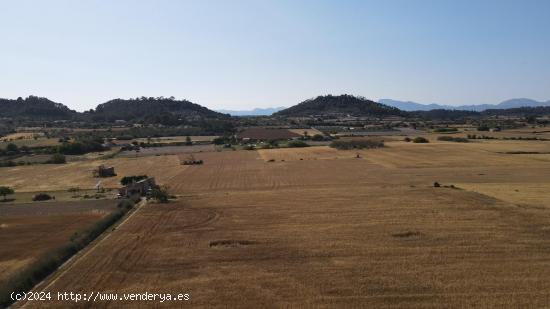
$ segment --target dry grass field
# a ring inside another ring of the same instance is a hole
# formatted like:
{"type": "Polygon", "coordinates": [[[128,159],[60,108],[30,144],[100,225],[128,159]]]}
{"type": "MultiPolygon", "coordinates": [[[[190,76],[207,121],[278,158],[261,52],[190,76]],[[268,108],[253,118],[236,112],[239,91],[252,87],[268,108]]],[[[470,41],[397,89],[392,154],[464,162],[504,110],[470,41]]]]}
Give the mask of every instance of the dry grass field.
{"type": "Polygon", "coordinates": [[[0,148],[2,149],[6,148],[8,144],[12,143],[18,146],[19,147],[25,146],[30,147],[38,147],[55,146],[59,144],[59,140],[56,138],[48,138],[42,137],[37,139],[31,138],[25,138],[15,139],[3,141],[0,142],[0,148]]]}
{"type": "Polygon", "coordinates": [[[305,131],[306,132],[308,136],[313,136],[318,134],[321,135],[325,135],[320,131],[319,130],[312,128],[308,128],[310,129],[289,129],[289,131],[303,136],[305,131]]]}
{"type": "MultiPolygon", "coordinates": [[[[550,180],[550,141],[479,140],[469,143],[438,142],[434,133],[429,144],[408,143],[394,139],[381,149],[342,151],[325,146],[317,147],[195,153],[195,158],[205,161],[203,165],[183,166],[179,164],[188,154],[71,162],[64,165],[43,165],[3,168],[0,185],[9,185],[20,191],[61,190],[76,186],[91,188],[98,180],[91,177],[91,170],[100,163],[115,166],[118,177],[103,179],[104,186],[115,188],[121,176],[140,174],[153,176],[179,198],[168,204],[147,204],[96,246],[40,288],[49,291],[140,293],[191,293],[191,301],[183,303],[162,303],[147,301],[86,303],[48,302],[16,304],[25,307],[90,307],[115,308],[124,307],[262,308],[550,308],[550,180]],[[432,186],[437,181],[443,187],[432,186]]],[[[76,216],[74,222],[59,222],[66,234],[80,224],[76,216]]],[[[17,267],[14,261],[2,266],[6,269],[17,267]]]]}
{"type": "Polygon", "coordinates": [[[46,202],[23,204],[10,204],[0,203],[0,260],[0,282],[16,271],[27,265],[43,254],[68,242],[72,234],[85,229],[101,218],[115,209],[116,202],[112,200],[103,200],[99,201],[59,202],[46,202]]]}
{"type": "Polygon", "coordinates": [[[66,190],[72,187],[79,187],[82,189],[92,189],[100,179],[104,188],[118,188],[120,185],[119,181],[124,176],[147,174],[147,175],[157,177],[161,183],[168,181],[186,167],[179,165],[178,156],[172,155],[170,156],[149,156],[141,158],[118,158],[106,160],[91,160],[70,162],[66,164],[58,165],[43,165],[21,166],[6,168],[2,168],[2,177],[0,177],[0,186],[6,185],[11,187],[18,191],[28,192],[66,190]],[[106,178],[94,178],[92,175],[92,170],[101,164],[103,164],[115,167],[116,177],[106,178]]]}
{"type": "MultiPolygon", "coordinates": [[[[117,167],[117,173],[147,173],[155,176],[180,198],[169,204],[148,204],[135,213],[129,220],[46,286],[46,291],[96,291],[126,293],[191,293],[191,300],[185,303],[131,302],[100,302],[92,305],[107,308],[132,307],[259,308],[550,308],[550,206],[547,194],[550,180],[550,141],[484,141],[468,143],[434,142],[427,144],[416,144],[397,141],[388,142],[386,148],[360,151],[360,158],[355,158],[357,151],[339,151],[326,147],[200,153],[196,158],[204,160],[204,165],[181,166],[177,156],[112,159],[105,163],[117,167]],[[536,154],[508,154],[517,151],[540,152],[536,154]],[[443,187],[433,187],[435,180],[443,187]]],[[[13,168],[4,169],[8,183],[18,178],[20,188],[29,188],[32,180],[13,168]]],[[[27,307],[67,307],[67,302],[19,303],[27,307]]],[[[87,169],[72,163],[61,167],[66,176],[87,169]]],[[[91,303],[78,303],[74,307],[90,307],[91,303]]],[[[72,182],[84,181],[78,176],[72,182]]]]}
{"type": "MultiPolygon", "coordinates": [[[[149,142],[154,143],[181,143],[186,142],[186,140],[187,136],[172,136],[168,137],[161,137],[148,139],[146,138],[141,138],[133,139],[141,144],[141,142],[145,143],[149,142]]],[[[189,136],[193,142],[210,142],[219,136],[189,136]]]]}

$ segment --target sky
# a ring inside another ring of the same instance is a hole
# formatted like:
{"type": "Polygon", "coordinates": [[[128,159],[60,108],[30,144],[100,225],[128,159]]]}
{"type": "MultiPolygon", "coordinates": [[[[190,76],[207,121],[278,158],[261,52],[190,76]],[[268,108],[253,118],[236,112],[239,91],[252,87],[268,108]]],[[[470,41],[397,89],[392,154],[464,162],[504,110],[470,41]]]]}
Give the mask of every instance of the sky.
{"type": "Polygon", "coordinates": [[[544,0],[454,0],[350,1],[262,0],[249,1],[119,0],[47,0],[0,0],[0,98],[13,98],[35,95],[46,97],[80,111],[89,109],[114,98],[173,96],[216,109],[246,110],[256,107],[290,106],[319,95],[348,93],[372,99],[387,98],[428,103],[436,102],[449,105],[495,103],[512,98],[526,97],[542,101],[550,100],[550,1],[544,0]]]}

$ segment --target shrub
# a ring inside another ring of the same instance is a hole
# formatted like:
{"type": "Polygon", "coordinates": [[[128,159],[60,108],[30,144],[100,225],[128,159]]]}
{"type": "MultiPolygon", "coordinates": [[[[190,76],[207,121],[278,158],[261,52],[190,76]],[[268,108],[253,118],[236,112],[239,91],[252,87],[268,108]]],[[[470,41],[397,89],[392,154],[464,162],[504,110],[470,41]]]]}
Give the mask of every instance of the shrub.
{"type": "Polygon", "coordinates": [[[4,161],[0,162],[0,167],[12,167],[17,165],[16,163],[10,160],[8,161],[4,161]]]}
{"type": "Polygon", "coordinates": [[[52,157],[45,163],[56,164],[65,164],[66,162],[66,158],[63,154],[57,153],[56,153],[52,155],[52,157]]]}
{"type": "Polygon", "coordinates": [[[423,137],[417,137],[413,139],[412,142],[415,143],[429,143],[429,140],[423,137]]]}
{"type": "Polygon", "coordinates": [[[404,140],[406,142],[411,142],[412,141],[411,138],[407,137],[405,137],[404,140]]]}
{"type": "Polygon", "coordinates": [[[443,127],[439,128],[436,128],[432,131],[440,133],[449,132],[457,132],[457,129],[456,128],[443,127]]]}
{"type": "Polygon", "coordinates": [[[333,141],[330,145],[330,147],[335,148],[340,150],[361,149],[366,149],[379,148],[384,147],[384,142],[381,140],[347,140],[349,141],[343,140],[336,140],[338,141],[333,141]]]}
{"type": "Polygon", "coordinates": [[[489,127],[486,125],[481,125],[477,127],[477,130],[480,131],[489,131],[489,127]]]}
{"type": "Polygon", "coordinates": [[[444,136],[439,136],[437,139],[441,141],[459,142],[465,143],[470,141],[469,140],[465,138],[460,137],[444,136]]]}
{"type": "Polygon", "coordinates": [[[125,186],[134,182],[137,182],[144,179],[146,179],[149,177],[146,175],[135,175],[133,176],[126,176],[121,179],[121,181],[120,181],[123,186],[125,186]]]}
{"type": "Polygon", "coordinates": [[[157,202],[162,203],[167,203],[169,198],[169,196],[168,192],[166,188],[159,187],[154,189],[153,190],[151,194],[151,198],[155,199],[157,202]]]}
{"type": "Polygon", "coordinates": [[[98,139],[91,140],[81,140],[73,142],[65,142],[61,145],[57,147],[57,152],[62,154],[75,155],[79,155],[91,152],[102,151],[107,149],[102,145],[102,140],[98,139]]]}
{"type": "Polygon", "coordinates": [[[315,134],[311,139],[313,141],[324,141],[324,139],[325,139],[323,135],[319,134],[315,134]]]}
{"type": "Polygon", "coordinates": [[[34,201],[44,201],[52,199],[52,198],[53,197],[46,193],[39,193],[35,195],[34,195],[32,199],[34,201]]]}
{"type": "Polygon", "coordinates": [[[122,199],[117,205],[117,207],[122,209],[129,210],[135,206],[135,203],[130,199],[122,199]]]}
{"type": "Polygon", "coordinates": [[[9,143],[6,147],[6,151],[8,152],[15,153],[19,152],[19,150],[17,146],[18,145],[12,144],[14,143],[9,143]]]}
{"type": "Polygon", "coordinates": [[[309,147],[309,145],[303,141],[299,140],[295,140],[288,142],[288,147],[292,148],[309,147]]]}
{"type": "Polygon", "coordinates": [[[0,195],[4,196],[3,197],[3,200],[6,201],[6,196],[12,194],[14,194],[14,190],[12,188],[4,186],[0,186],[0,195]]]}

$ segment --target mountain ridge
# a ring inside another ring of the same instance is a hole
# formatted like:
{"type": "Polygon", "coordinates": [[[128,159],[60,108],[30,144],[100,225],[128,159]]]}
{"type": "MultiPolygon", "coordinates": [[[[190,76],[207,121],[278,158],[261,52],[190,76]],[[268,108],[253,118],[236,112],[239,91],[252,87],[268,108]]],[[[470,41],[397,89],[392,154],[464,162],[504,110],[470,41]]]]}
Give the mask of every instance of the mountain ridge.
{"type": "Polygon", "coordinates": [[[473,111],[477,111],[479,112],[491,109],[505,109],[527,107],[539,107],[550,106],[550,101],[543,102],[525,98],[515,98],[503,101],[497,104],[475,104],[454,106],[435,103],[425,104],[409,101],[404,101],[389,99],[381,99],[377,102],[387,105],[395,107],[405,111],[426,111],[438,109],[473,111]]]}
{"type": "Polygon", "coordinates": [[[269,116],[276,112],[280,111],[281,110],[286,109],[286,107],[269,107],[265,108],[255,108],[251,110],[228,110],[224,109],[216,110],[218,112],[226,114],[230,114],[232,116],[269,116]]]}

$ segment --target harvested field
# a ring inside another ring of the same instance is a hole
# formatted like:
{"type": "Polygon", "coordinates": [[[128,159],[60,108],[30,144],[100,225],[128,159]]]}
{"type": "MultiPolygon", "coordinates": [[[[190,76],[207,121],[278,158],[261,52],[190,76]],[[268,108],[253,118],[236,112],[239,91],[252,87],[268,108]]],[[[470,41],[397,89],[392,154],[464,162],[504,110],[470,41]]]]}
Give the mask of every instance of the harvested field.
{"type": "Polygon", "coordinates": [[[141,148],[139,152],[133,151],[125,151],[118,155],[120,157],[138,157],[158,155],[171,155],[185,153],[192,153],[209,152],[216,151],[216,147],[212,143],[207,145],[178,146],[169,146],[157,147],[141,148]]]}
{"type": "Polygon", "coordinates": [[[40,138],[36,139],[32,138],[24,138],[22,139],[17,139],[9,141],[6,141],[0,142],[0,148],[3,149],[9,144],[12,143],[18,146],[19,147],[23,146],[32,147],[39,147],[54,146],[59,145],[59,140],[56,138],[40,138]]]}
{"type": "Polygon", "coordinates": [[[534,165],[539,164],[541,160],[550,162],[550,156],[539,156],[535,155],[512,158],[508,155],[500,152],[515,149],[535,149],[539,152],[542,148],[550,150],[550,143],[534,142],[497,141],[497,142],[456,143],[444,142],[432,142],[428,144],[420,144],[401,142],[391,142],[387,143],[387,148],[368,150],[362,151],[365,158],[372,162],[386,167],[395,168],[449,167],[499,166],[514,165],[534,165]]]}
{"type": "MultiPolygon", "coordinates": [[[[122,293],[191,293],[191,301],[184,303],[131,302],[102,302],[97,306],[115,308],[122,305],[145,308],[150,306],[209,308],[424,308],[547,308],[550,297],[550,215],[546,193],[550,179],[550,162],[537,155],[510,155],[502,151],[545,151],[546,144],[534,141],[498,141],[463,143],[434,142],[425,145],[394,141],[381,150],[341,151],[326,147],[318,147],[248,151],[206,152],[195,155],[204,165],[180,166],[178,156],[109,159],[109,164],[126,171],[149,170],[171,188],[171,192],[180,195],[178,201],[166,205],[150,204],[137,211],[126,223],[46,286],[48,291],[104,291],[122,293]],[[432,184],[437,181],[443,186],[437,189],[432,184]]],[[[67,302],[28,303],[26,307],[65,307],[67,302]]]]}
{"type": "MultiPolygon", "coordinates": [[[[152,143],[179,143],[186,142],[186,140],[187,136],[171,136],[167,137],[163,137],[151,138],[150,140],[146,138],[138,138],[134,141],[146,143],[150,141],[152,143]]],[[[190,136],[192,142],[210,142],[219,136],[190,136]]]]}
{"type": "Polygon", "coordinates": [[[324,135],[323,132],[313,128],[308,128],[310,129],[289,129],[289,131],[303,136],[305,131],[306,133],[307,131],[307,135],[311,137],[312,136],[319,134],[320,135],[324,135]]]}
{"type": "Polygon", "coordinates": [[[315,160],[320,159],[327,159],[350,158],[353,154],[346,152],[340,152],[335,149],[331,148],[327,146],[321,146],[317,147],[307,147],[295,149],[293,148],[267,149],[262,150],[258,150],[259,155],[264,161],[268,161],[272,160],[279,161],[315,160]]]}
{"type": "Polygon", "coordinates": [[[26,204],[0,204],[0,250],[0,281],[27,265],[43,254],[68,242],[72,234],[85,229],[116,208],[116,200],[102,200],[100,201],[58,202],[49,202],[26,204]]]}
{"type": "Polygon", "coordinates": [[[106,160],[93,160],[70,162],[66,164],[56,165],[44,165],[22,166],[2,168],[2,176],[0,179],[0,186],[4,185],[12,187],[17,191],[26,191],[30,192],[43,191],[66,190],[72,187],[79,187],[82,189],[92,189],[100,179],[103,187],[110,188],[115,188],[120,187],[120,179],[125,176],[138,175],[145,174],[156,177],[160,183],[165,183],[186,167],[180,165],[179,161],[177,156],[148,156],[141,158],[118,158],[106,160]],[[92,170],[102,163],[109,166],[114,166],[117,176],[108,178],[96,178],[92,177],[92,170]]]}
{"type": "MultiPolygon", "coordinates": [[[[549,215],[546,211],[532,210],[528,213],[502,202],[471,192],[449,189],[365,186],[353,186],[342,190],[329,187],[232,193],[191,197],[182,202],[159,206],[150,205],[51,285],[48,290],[52,292],[70,290],[82,292],[94,290],[126,292],[191,293],[191,306],[199,308],[271,308],[308,306],[320,308],[410,308],[429,307],[433,304],[451,304],[457,308],[544,307],[550,285],[549,236],[547,232],[549,215]]],[[[160,306],[153,302],[133,302],[132,307],[160,306]]],[[[45,307],[62,307],[64,303],[50,302],[45,307]]],[[[117,303],[101,303],[108,307],[121,306],[117,303]]]]}

